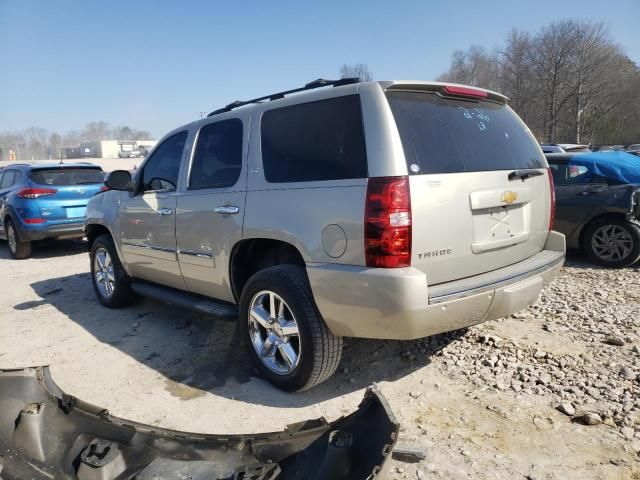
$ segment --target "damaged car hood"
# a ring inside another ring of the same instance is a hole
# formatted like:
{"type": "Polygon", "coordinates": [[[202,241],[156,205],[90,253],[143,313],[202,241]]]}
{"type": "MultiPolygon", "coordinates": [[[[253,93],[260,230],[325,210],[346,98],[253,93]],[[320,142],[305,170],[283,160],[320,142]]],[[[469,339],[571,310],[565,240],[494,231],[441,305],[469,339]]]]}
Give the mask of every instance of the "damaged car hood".
{"type": "Polygon", "coordinates": [[[36,367],[16,370],[0,370],[0,479],[113,480],[129,479],[142,480],[271,480],[279,479],[352,480],[382,478],[397,438],[399,427],[385,399],[375,387],[369,388],[356,412],[329,423],[323,418],[305,421],[290,425],[280,432],[240,435],[197,434],[175,431],[129,421],[110,415],[108,411],[85,402],[65,393],[55,384],[47,367],[36,367]]]}

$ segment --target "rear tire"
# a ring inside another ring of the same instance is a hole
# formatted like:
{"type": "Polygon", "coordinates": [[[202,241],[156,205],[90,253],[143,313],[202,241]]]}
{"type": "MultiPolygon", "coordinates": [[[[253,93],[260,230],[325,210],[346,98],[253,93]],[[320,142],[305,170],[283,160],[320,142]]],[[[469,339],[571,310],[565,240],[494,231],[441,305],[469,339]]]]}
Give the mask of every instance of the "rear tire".
{"type": "Polygon", "coordinates": [[[7,219],[5,223],[5,230],[10,254],[11,254],[14,259],[25,259],[31,256],[31,241],[20,240],[18,232],[11,219],[7,219]]]}
{"type": "Polygon", "coordinates": [[[119,308],[133,304],[139,298],[132,290],[130,286],[131,282],[120,261],[112,239],[109,235],[101,235],[93,242],[90,252],[90,257],[92,284],[97,298],[104,306],[110,308],[119,308]]]}
{"type": "Polygon", "coordinates": [[[323,382],[331,376],[337,368],[341,358],[343,342],[341,337],[334,336],[329,330],[317,309],[309,283],[303,268],[297,265],[280,265],[257,272],[247,282],[242,292],[240,303],[239,328],[249,354],[260,373],[272,384],[285,391],[299,391],[311,388],[323,382]],[[266,346],[268,338],[273,338],[272,356],[258,354],[262,340],[262,347],[266,346]],[[255,321],[256,309],[260,310],[261,305],[265,305],[263,322],[255,321]],[[275,294],[274,307],[270,310],[278,312],[274,315],[269,313],[271,294],[275,294]],[[288,351],[298,352],[297,360],[292,362],[288,351]],[[295,324],[292,335],[287,335],[287,326],[295,324]]]}
{"type": "Polygon", "coordinates": [[[640,259],[640,228],[633,224],[623,220],[613,218],[595,222],[587,227],[583,239],[583,250],[594,263],[613,268],[622,268],[631,266],[640,259]]]}

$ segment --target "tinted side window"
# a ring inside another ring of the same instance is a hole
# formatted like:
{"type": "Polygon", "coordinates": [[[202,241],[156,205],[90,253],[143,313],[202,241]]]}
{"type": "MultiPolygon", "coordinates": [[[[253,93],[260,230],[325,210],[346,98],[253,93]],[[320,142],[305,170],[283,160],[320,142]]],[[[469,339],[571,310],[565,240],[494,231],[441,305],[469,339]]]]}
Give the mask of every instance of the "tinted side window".
{"type": "Polygon", "coordinates": [[[5,174],[5,172],[0,172],[0,190],[6,188],[3,185],[4,178],[5,174]]]}
{"type": "Polygon", "coordinates": [[[265,176],[268,182],[294,182],[362,178],[367,177],[367,165],[360,99],[358,94],[291,106],[267,111],[262,117],[261,132],[262,157],[265,176]]]}
{"type": "Polygon", "coordinates": [[[9,188],[16,183],[16,180],[18,176],[18,172],[14,170],[9,170],[5,171],[3,176],[0,180],[0,189],[5,189],[9,188]]]}
{"type": "Polygon", "coordinates": [[[595,183],[604,183],[604,179],[585,166],[581,165],[573,165],[566,163],[550,164],[550,165],[555,184],[560,185],[581,185],[595,183]]]}
{"type": "Polygon", "coordinates": [[[153,154],[145,164],[142,179],[142,187],[144,191],[153,190],[175,189],[177,185],[179,170],[183,152],[187,137],[188,132],[184,131],[176,134],[168,138],[157,148],[153,154]]]}
{"type": "Polygon", "coordinates": [[[240,119],[230,119],[207,125],[200,130],[194,154],[189,183],[189,189],[219,188],[232,186],[238,181],[242,164],[243,125],[240,119]]]}

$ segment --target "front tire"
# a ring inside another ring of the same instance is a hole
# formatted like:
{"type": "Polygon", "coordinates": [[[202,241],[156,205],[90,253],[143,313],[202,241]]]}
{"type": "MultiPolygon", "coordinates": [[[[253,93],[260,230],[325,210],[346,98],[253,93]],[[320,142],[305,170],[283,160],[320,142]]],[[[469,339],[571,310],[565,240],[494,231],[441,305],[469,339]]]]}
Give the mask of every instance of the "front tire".
{"type": "Polygon", "coordinates": [[[31,257],[31,241],[22,241],[11,219],[7,219],[5,226],[5,230],[10,253],[14,259],[25,259],[31,257]]]}
{"type": "Polygon", "coordinates": [[[124,270],[119,260],[112,238],[108,235],[101,235],[94,242],[91,247],[90,258],[92,282],[95,294],[99,301],[105,306],[109,308],[119,308],[130,305],[136,301],[138,297],[130,288],[130,279],[124,270]]]}
{"type": "Polygon", "coordinates": [[[325,381],[335,372],[341,359],[342,347],[342,338],[335,336],[330,332],[316,307],[306,274],[302,267],[295,265],[280,265],[257,272],[247,282],[242,292],[240,303],[240,330],[249,354],[258,370],[266,379],[279,388],[288,391],[299,391],[311,388],[325,381]]]}
{"type": "Polygon", "coordinates": [[[597,222],[588,226],[585,232],[583,243],[583,249],[591,260],[596,263],[607,267],[618,268],[628,267],[640,260],[640,228],[633,224],[619,219],[612,218],[597,222]]]}

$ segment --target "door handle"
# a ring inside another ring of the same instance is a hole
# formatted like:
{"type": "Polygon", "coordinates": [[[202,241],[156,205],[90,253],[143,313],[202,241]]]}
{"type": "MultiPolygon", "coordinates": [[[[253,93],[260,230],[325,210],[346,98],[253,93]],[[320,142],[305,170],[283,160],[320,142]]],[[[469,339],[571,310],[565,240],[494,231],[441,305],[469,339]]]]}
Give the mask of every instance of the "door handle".
{"type": "Polygon", "coordinates": [[[173,210],[169,208],[162,208],[155,210],[155,212],[158,215],[171,215],[173,212],[173,210]]]}
{"type": "Polygon", "coordinates": [[[239,212],[239,207],[235,206],[227,205],[223,206],[215,207],[214,212],[221,214],[224,214],[228,215],[233,214],[238,214],[239,212]]]}

